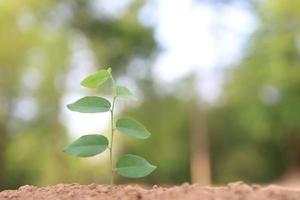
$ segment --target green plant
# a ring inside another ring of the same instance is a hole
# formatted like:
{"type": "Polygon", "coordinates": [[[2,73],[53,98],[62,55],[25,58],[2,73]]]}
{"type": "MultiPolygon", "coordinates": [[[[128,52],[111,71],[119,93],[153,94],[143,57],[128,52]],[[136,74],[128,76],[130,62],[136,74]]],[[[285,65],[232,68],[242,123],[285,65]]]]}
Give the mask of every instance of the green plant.
{"type": "Polygon", "coordinates": [[[116,172],[122,176],[132,178],[140,178],[148,175],[156,169],[156,166],[152,165],[143,158],[139,156],[128,154],[121,157],[117,162],[115,169],[113,166],[113,143],[115,130],[117,130],[121,133],[139,139],[147,139],[151,134],[142,124],[135,120],[127,117],[121,118],[114,123],[115,116],[114,115],[114,109],[117,98],[124,97],[131,99],[135,99],[135,96],[125,87],[121,86],[117,86],[115,81],[111,73],[111,68],[101,70],[94,74],[89,76],[82,81],[81,85],[88,88],[93,89],[97,88],[110,79],[112,83],[112,103],[104,98],[96,96],[86,96],[73,103],[66,106],[72,111],[83,113],[91,113],[110,112],[111,122],[111,134],[110,141],[104,136],[95,134],[82,136],[64,149],[64,152],[77,157],[89,157],[97,155],[103,152],[107,149],[109,149],[111,180],[112,185],[114,182],[114,173],[116,172]]]}

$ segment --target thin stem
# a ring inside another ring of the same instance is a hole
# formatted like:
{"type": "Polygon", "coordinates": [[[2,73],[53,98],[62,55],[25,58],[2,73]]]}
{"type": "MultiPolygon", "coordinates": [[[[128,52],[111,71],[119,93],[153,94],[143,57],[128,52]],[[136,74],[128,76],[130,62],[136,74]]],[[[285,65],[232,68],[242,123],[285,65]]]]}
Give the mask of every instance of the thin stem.
{"type": "Polygon", "coordinates": [[[112,82],[112,89],[114,97],[114,99],[117,95],[117,90],[116,83],[113,77],[112,78],[112,74],[110,74],[110,78],[112,82]]]}
{"type": "Polygon", "coordinates": [[[113,146],[114,132],[115,128],[114,130],[114,108],[115,104],[116,96],[114,96],[111,111],[110,109],[111,115],[111,140],[109,149],[110,151],[110,165],[111,175],[111,179],[110,184],[113,185],[114,183],[114,178],[113,161],[113,146]]]}
{"type": "Polygon", "coordinates": [[[114,125],[114,113],[115,103],[117,96],[117,91],[116,84],[111,74],[110,75],[110,76],[112,83],[113,97],[112,106],[110,111],[111,115],[111,138],[109,150],[110,152],[110,165],[111,177],[110,184],[113,185],[114,183],[114,176],[113,159],[113,148],[114,130],[115,130],[114,125]]]}

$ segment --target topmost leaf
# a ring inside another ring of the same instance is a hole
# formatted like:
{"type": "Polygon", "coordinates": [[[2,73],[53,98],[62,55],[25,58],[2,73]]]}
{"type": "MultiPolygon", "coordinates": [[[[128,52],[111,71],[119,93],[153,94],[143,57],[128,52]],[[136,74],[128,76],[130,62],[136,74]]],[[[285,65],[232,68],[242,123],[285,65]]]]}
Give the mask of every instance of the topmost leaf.
{"type": "Polygon", "coordinates": [[[110,78],[110,73],[111,69],[109,67],[106,71],[106,69],[98,71],[97,73],[91,75],[84,79],[81,83],[82,86],[89,88],[96,88],[101,85],[105,82],[110,78]]]}

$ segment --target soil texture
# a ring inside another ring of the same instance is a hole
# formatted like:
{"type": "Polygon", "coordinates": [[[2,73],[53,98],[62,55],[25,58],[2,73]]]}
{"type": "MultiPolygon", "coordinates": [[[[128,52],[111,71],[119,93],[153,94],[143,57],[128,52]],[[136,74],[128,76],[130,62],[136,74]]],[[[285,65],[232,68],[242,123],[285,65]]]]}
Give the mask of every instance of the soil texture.
{"type": "Polygon", "coordinates": [[[240,182],[228,184],[227,186],[217,187],[202,187],[198,185],[194,185],[184,184],[180,186],[168,187],[170,188],[154,186],[148,190],[138,186],[127,185],[105,186],[93,184],[89,185],[71,184],[59,184],[54,186],[42,187],[36,187],[27,185],[21,187],[17,190],[8,190],[0,192],[0,200],[300,200],[300,188],[289,188],[272,185],[268,186],[250,185],[240,182]]]}

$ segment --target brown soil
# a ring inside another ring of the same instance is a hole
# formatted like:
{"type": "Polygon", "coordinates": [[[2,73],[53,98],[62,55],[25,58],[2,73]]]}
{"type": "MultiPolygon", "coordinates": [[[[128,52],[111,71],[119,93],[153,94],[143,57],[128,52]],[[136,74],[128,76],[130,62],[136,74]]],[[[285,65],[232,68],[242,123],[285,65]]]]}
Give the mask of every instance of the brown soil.
{"type": "Polygon", "coordinates": [[[264,187],[256,185],[248,185],[240,182],[235,183],[222,187],[201,187],[197,185],[193,185],[185,184],[181,186],[177,186],[168,188],[159,187],[155,186],[151,189],[144,189],[138,186],[104,186],[93,184],[89,185],[69,184],[61,184],[53,186],[39,188],[32,186],[23,186],[16,190],[9,190],[0,192],[0,200],[30,200],[34,199],[39,200],[113,200],[189,200],[300,200],[300,189],[290,188],[286,188],[278,186],[268,186],[264,187]]]}

